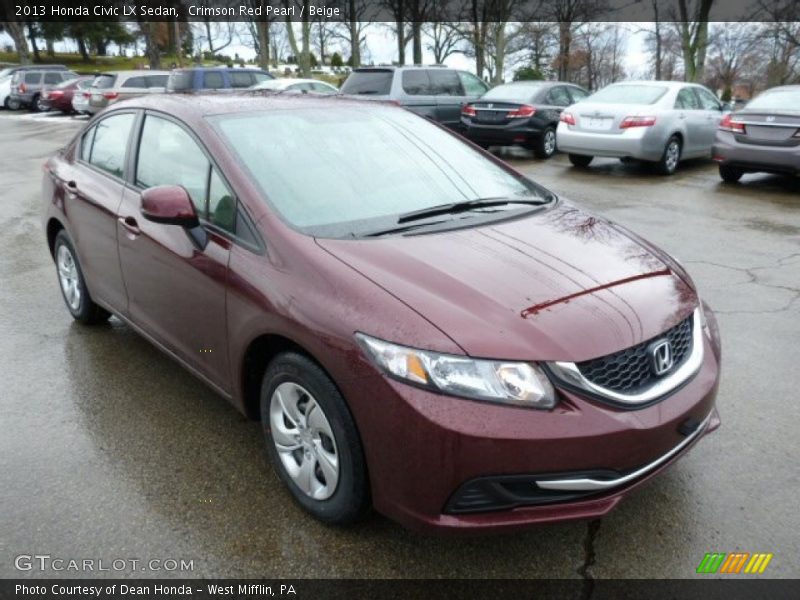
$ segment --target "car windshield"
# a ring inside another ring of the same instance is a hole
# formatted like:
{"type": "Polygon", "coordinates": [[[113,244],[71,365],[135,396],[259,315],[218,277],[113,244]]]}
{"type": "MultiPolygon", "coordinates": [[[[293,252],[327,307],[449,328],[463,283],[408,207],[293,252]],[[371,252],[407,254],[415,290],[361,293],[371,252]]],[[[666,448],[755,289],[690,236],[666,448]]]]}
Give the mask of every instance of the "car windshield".
{"type": "Polygon", "coordinates": [[[588,102],[606,104],[642,104],[647,105],[652,104],[659,100],[666,92],[668,88],[664,86],[644,84],[640,85],[610,85],[597,92],[585,100],[588,102]]]}
{"type": "Polygon", "coordinates": [[[792,88],[775,89],[767,91],[758,96],[747,104],[747,109],[766,110],[791,110],[795,112],[800,110],[800,87],[792,88]]]}
{"type": "Polygon", "coordinates": [[[455,136],[411,113],[392,107],[327,107],[323,108],[304,108],[266,112],[218,115],[209,118],[261,188],[270,204],[292,225],[310,234],[333,237],[357,236],[396,223],[399,215],[440,205],[484,198],[532,199],[549,197],[546,192],[534,184],[494,163],[455,136]]]}
{"type": "Polygon", "coordinates": [[[533,84],[512,84],[508,85],[501,85],[490,90],[480,98],[483,100],[506,100],[524,102],[530,101],[534,95],[537,93],[541,86],[533,84]]]}
{"type": "Polygon", "coordinates": [[[112,74],[101,74],[96,77],[92,83],[92,87],[100,89],[107,89],[112,88],[116,80],[116,75],[112,74]]]}
{"type": "Polygon", "coordinates": [[[360,70],[352,72],[343,85],[340,91],[344,94],[377,95],[387,95],[390,93],[393,71],[389,70],[382,70],[373,69],[369,70],[360,70]]]}

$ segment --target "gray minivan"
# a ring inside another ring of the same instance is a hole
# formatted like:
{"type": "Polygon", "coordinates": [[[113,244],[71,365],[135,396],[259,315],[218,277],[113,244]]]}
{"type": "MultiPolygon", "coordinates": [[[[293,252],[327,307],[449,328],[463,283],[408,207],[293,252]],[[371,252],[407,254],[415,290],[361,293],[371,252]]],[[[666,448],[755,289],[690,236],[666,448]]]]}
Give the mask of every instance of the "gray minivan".
{"type": "Polygon", "coordinates": [[[342,94],[362,97],[375,100],[394,101],[413,112],[431,119],[458,131],[462,130],[461,119],[461,109],[464,104],[477,99],[490,89],[487,84],[471,73],[441,66],[377,66],[354,69],[340,89],[342,94]]]}

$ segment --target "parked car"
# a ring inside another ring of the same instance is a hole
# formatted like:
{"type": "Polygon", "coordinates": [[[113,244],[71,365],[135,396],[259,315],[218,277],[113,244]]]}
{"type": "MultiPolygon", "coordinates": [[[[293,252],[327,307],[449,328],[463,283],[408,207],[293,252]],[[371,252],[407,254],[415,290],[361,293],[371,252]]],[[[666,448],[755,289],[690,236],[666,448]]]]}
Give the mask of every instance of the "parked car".
{"type": "Polygon", "coordinates": [[[93,80],[90,80],[87,88],[81,91],[73,93],[71,102],[72,110],[79,115],[90,115],[88,107],[91,96],[91,84],[93,80]]]}
{"type": "Polygon", "coordinates": [[[314,79],[290,78],[277,78],[270,80],[261,82],[251,87],[252,90],[264,90],[287,91],[303,93],[338,94],[339,92],[338,88],[326,82],[314,79]]]}
{"type": "Polygon", "coordinates": [[[354,69],[340,88],[342,94],[358,96],[374,100],[393,101],[415,113],[441,123],[455,130],[461,130],[461,109],[464,104],[478,99],[488,91],[489,86],[473,74],[441,66],[380,66],[354,69]]]}
{"type": "Polygon", "coordinates": [[[0,69],[0,106],[9,110],[9,105],[11,89],[11,79],[15,72],[22,70],[35,70],[39,69],[54,70],[68,70],[64,65],[14,65],[0,69]]]}
{"type": "Polygon", "coordinates": [[[520,145],[532,149],[538,158],[550,158],[556,151],[556,131],[561,113],[564,108],[587,97],[590,93],[578,86],[562,82],[522,81],[497,86],[489,91],[478,100],[464,106],[461,113],[465,136],[482,147],[520,145]]]}
{"type": "Polygon", "coordinates": [[[96,76],[90,87],[88,101],[84,111],[89,114],[94,114],[112,104],[125,99],[148,94],[165,93],[169,72],[152,70],[132,70],[130,71],[119,71],[105,72],[96,76]]]}
{"type": "Polygon", "coordinates": [[[7,107],[12,110],[17,110],[24,107],[28,107],[36,111],[43,111],[47,108],[42,102],[42,92],[46,89],[71,79],[77,78],[79,74],[66,70],[32,69],[34,70],[17,70],[12,76],[9,97],[7,107]]]}
{"type": "Polygon", "coordinates": [[[796,175],[800,173],[800,84],[771,88],[749,102],[746,107],[734,114],[728,114],[720,122],[712,152],[714,160],[718,162],[720,177],[727,182],[737,182],[746,172],[761,172],[796,175]]]}
{"type": "Polygon", "coordinates": [[[370,506],[410,527],[439,530],[504,530],[551,521],[601,518],[627,493],[664,468],[720,423],[714,406],[721,366],[717,321],[679,263],[641,238],[566,201],[464,140],[397,106],[309,94],[254,96],[165,94],[120,102],[90,123],[44,166],[44,228],[67,310],[81,324],[103,323],[113,313],[252,417],[260,418],[274,468],[298,503],[322,521],[341,524],[353,521],[370,506]]]}
{"type": "Polygon", "coordinates": [[[170,72],[167,84],[167,92],[184,92],[208,90],[222,90],[245,89],[262,82],[272,80],[273,76],[269,73],[261,70],[220,67],[192,67],[194,68],[175,69],[170,72]]]}
{"type": "Polygon", "coordinates": [[[576,166],[584,167],[589,165],[594,156],[617,157],[624,160],[635,159],[652,162],[662,174],[672,174],[682,159],[709,157],[717,126],[723,114],[723,105],[705,86],[680,82],[646,81],[634,81],[609,85],[563,112],[557,131],[557,143],[560,150],[568,152],[570,161],[576,166]]]}
{"type": "Polygon", "coordinates": [[[75,94],[79,95],[89,88],[94,78],[91,76],[85,76],[68,80],[49,89],[45,88],[41,93],[40,105],[42,106],[42,110],[58,110],[64,113],[69,113],[73,112],[72,100],[75,94]]]}

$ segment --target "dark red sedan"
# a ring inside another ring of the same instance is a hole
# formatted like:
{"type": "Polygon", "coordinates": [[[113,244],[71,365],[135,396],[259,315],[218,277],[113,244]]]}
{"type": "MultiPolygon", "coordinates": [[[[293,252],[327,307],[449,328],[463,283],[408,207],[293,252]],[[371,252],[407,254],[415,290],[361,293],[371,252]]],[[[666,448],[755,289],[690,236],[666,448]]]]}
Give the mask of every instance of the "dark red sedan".
{"type": "Polygon", "coordinates": [[[58,110],[66,114],[74,112],[72,104],[73,96],[89,88],[94,78],[90,76],[75,78],[61,83],[42,92],[41,99],[42,107],[46,110],[58,110]]]}
{"type": "Polygon", "coordinates": [[[545,522],[601,517],[628,492],[664,468],[720,423],[714,406],[719,377],[720,345],[716,320],[682,267],[665,253],[621,227],[560,198],[455,135],[398,107],[341,98],[171,95],[123,101],[95,117],[69,145],[45,164],[44,188],[46,237],[68,310],[80,323],[96,324],[116,315],[262,425],[272,462],[295,500],[321,521],[350,523],[371,507],[411,528],[444,530],[501,530],[545,522]]]}

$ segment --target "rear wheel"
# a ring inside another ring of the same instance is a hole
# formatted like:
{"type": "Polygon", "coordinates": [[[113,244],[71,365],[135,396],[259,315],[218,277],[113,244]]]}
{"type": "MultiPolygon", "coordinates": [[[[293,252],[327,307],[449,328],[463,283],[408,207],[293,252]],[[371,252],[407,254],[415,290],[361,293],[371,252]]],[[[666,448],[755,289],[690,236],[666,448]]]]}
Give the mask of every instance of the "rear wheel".
{"type": "Polygon", "coordinates": [[[39,94],[34,96],[32,104],[33,110],[36,112],[45,112],[49,111],[49,107],[45,104],[43,99],[41,95],[39,94]]]}
{"type": "Polygon", "coordinates": [[[656,164],[656,168],[658,172],[664,175],[672,175],[676,170],[680,160],[681,150],[681,142],[677,136],[673,136],[668,140],[661,158],[656,164]]]}
{"type": "Polygon", "coordinates": [[[60,287],[66,306],[74,319],[84,324],[90,325],[104,322],[110,317],[110,313],[96,304],[90,296],[75,251],[67,233],[62,230],[56,237],[54,247],[54,254],[60,287]]]}
{"type": "Polygon", "coordinates": [[[5,103],[6,109],[14,111],[19,110],[20,106],[21,106],[19,102],[19,101],[9,98],[7,98],[5,103]]]}
{"type": "Polygon", "coordinates": [[[574,166],[579,167],[586,167],[593,161],[593,156],[579,155],[570,153],[568,156],[569,160],[574,166]]]}
{"type": "Polygon", "coordinates": [[[263,378],[260,399],[262,424],[269,455],[280,477],[298,503],[316,518],[329,524],[346,525],[355,521],[365,513],[369,505],[369,497],[366,466],[358,433],[345,401],[332,381],[318,365],[301,354],[291,352],[278,355],[269,365],[263,378]]]}
{"type": "Polygon", "coordinates": [[[741,169],[730,166],[724,165],[719,165],[719,173],[722,180],[728,183],[735,183],[739,181],[745,172],[741,169]]]}
{"type": "Polygon", "coordinates": [[[556,140],[556,130],[549,126],[535,142],[533,148],[534,155],[538,158],[547,159],[551,158],[555,153],[557,149],[556,140]]]}

